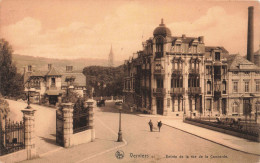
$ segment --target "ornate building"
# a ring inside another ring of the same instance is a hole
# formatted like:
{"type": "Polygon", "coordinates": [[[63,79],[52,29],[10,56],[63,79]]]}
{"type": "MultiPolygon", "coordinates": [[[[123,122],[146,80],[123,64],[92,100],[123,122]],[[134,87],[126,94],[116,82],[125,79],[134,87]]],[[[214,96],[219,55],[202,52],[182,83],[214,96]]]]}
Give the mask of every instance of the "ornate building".
{"type": "MultiPolygon", "coordinates": [[[[160,25],[154,30],[152,38],[143,43],[143,50],[136,53],[129,60],[125,61],[124,95],[124,100],[127,105],[136,107],[151,114],[155,114],[181,116],[183,114],[194,116],[210,114],[211,115],[228,114],[232,114],[231,106],[233,101],[228,99],[232,94],[230,94],[230,84],[234,77],[230,74],[233,70],[229,69],[231,62],[228,51],[224,47],[212,46],[205,46],[203,36],[197,37],[186,37],[186,35],[179,36],[172,36],[170,29],[166,27],[162,20],[160,25]]],[[[249,63],[253,65],[253,71],[258,73],[259,69],[251,62],[249,63]]],[[[260,79],[260,76],[255,76],[255,80],[260,79]]],[[[259,95],[255,95],[255,99],[259,99],[259,95]]]]}

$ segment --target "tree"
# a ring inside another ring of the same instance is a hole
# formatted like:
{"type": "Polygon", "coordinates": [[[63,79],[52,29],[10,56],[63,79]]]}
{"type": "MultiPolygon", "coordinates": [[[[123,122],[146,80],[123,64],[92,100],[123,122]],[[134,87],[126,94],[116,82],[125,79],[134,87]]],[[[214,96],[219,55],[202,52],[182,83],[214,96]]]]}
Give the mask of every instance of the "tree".
{"type": "Polygon", "coordinates": [[[17,73],[17,69],[15,65],[12,62],[12,55],[13,51],[11,46],[10,46],[8,42],[3,39],[0,39],[0,84],[0,93],[4,96],[16,97],[20,98],[23,94],[23,77],[21,74],[17,73]]]}
{"type": "Polygon", "coordinates": [[[1,95],[0,96],[0,115],[1,113],[0,117],[3,118],[7,116],[10,111],[9,105],[7,101],[3,99],[1,95]]]}

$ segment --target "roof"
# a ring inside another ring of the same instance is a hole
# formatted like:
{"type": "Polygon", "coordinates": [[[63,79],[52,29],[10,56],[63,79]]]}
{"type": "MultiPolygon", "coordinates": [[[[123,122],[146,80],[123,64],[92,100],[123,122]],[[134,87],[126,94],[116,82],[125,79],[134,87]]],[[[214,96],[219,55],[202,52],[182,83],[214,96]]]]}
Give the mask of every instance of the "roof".
{"type": "Polygon", "coordinates": [[[64,72],[66,73],[62,73],[61,82],[62,80],[62,86],[67,86],[66,78],[67,80],[67,78],[71,78],[71,77],[75,78],[74,83],[73,85],[76,86],[86,86],[86,76],[82,73],[68,72],[64,72]]]}
{"type": "Polygon", "coordinates": [[[230,70],[241,70],[241,64],[243,67],[243,69],[249,71],[247,70],[252,70],[252,71],[256,70],[260,70],[260,67],[257,66],[253,63],[249,61],[245,58],[244,57],[237,54],[235,54],[227,56],[228,68],[230,70]]]}
{"type": "Polygon", "coordinates": [[[155,28],[154,32],[153,33],[154,37],[155,36],[161,35],[165,37],[167,36],[171,36],[171,32],[169,28],[167,28],[163,22],[163,18],[161,21],[161,24],[159,24],[159,27],[155,28]]]}
{"type": "Polygon", "coordinates": [[[173,38],[172,36],[173,41],[176,41],[177,39],[181,39],[182,43],[190,43],[196,39],[199,39],[195,37],[185,37],[187,36],[183,37],[178,37],[174,36],[173,38]]]}
{"type": "Polygon", "coordinates": [[[61,74],[57,69],[53,67],[54,68],[50,68],[52,69],[48,72],[47,72],[46,76],[61,76],[61,74]]]}
{"type": "Polygon", "coordinates": [[[224,53],[228,53],[228,52],[224,47],[220,46],[205,46],[205,52],[211,52],[213,50],[219,50],[219,49],[223,51],[224,53]]]}

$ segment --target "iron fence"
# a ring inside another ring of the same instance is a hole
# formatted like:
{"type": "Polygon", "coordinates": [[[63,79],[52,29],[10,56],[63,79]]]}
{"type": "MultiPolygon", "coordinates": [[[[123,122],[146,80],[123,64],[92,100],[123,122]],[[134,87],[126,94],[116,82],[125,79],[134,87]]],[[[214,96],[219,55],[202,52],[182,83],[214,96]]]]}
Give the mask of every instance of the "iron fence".
{"type": "Polygon", "coordinates": [[[0,156],[10,153],[18,151],[25,148],[24,143],[24,124],[22,121],[14,123],[16,122],[12,121],[12,123],[10,119],[9,120],[5,120],[5,124],[3,126],[1,119],[0,121],[1,125],[0,126],[0,156]]]}
{"type": "Polygon", "coordinates": [[[80,100],[76,102],[74,106],[73,115],[73,133],[76,133],[84,131],[88,129],[89,129],[89,108],[84,106],[84,102],[80,100]]]}

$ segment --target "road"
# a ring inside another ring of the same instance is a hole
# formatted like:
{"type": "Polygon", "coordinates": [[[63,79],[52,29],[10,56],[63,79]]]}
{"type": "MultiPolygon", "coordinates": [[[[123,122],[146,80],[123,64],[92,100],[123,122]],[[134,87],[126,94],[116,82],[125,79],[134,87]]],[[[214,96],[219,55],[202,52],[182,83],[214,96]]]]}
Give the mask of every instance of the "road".
{"type": "MultiPolygon", "coordinates": [[[[125,142],[116,142],[117,138],[119,114],[113,103],[107,103],[105,107],[95,108],[95,118],[96,138],[94,142],[80,145],[69,148],[61,148],[55,145],[55,138],[53,134],[55,127],[55,111],[49,108],[48,109],[35,106],[37,108],[36,117],[36,132],[41,144],[38,143],[37,149],[43,153],[44,152],[50,151],[37,159],[23,162],[61,162],[76,163],[85,162],[89,163],[126,162],[237,162],[255,162],[259,162],[259,157],[237,151],[231,149],[173,128],[165,126],[162,126],[161,131],[150,132],[148,123],[151,118],[156,126],[157,120],[164,120],[157,118],[141,117],[134,114],[122,113],[122,131],[125,142]],[[125,156],[121,159],[117,159],[115,154],[118,150],[123,151],[125,156]]],[[[13,103],[9,105],[13,108],[13,103]]]]}

